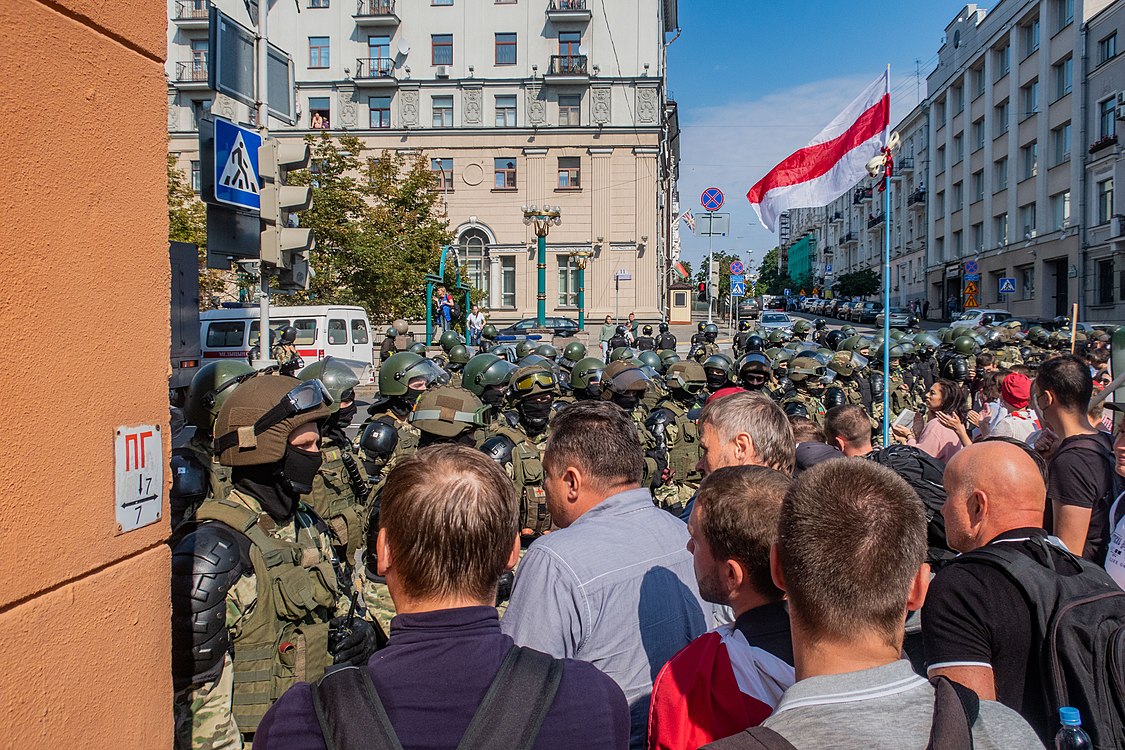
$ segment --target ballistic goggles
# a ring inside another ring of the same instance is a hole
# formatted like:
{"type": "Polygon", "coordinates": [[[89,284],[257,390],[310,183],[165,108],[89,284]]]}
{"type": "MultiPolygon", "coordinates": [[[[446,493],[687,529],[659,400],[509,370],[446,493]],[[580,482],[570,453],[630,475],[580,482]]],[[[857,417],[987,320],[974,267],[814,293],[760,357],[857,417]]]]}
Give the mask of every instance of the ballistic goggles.
{"type": "MultiPolygon", "coordinates": [[[[252,427],[254,436],[263,434],[276,425],[293,416],[324,406],[331,406],[333,398],[318,378],[301,383],[290,390],[279,403],[268,410],[256,420],[252,427]]],[[[241,433],[244,428],[228,433],[216,441],[215,451],[219,456],[227,449],[241,444],[241,433]]]]}
{"type": "Polygon", "coordinates": [[[536,392],[549,391],[554,391],[557,387],[557,380],[552,372],[544,370],[536,370],[536,371],[524,374],[512,379],[509,386],[512,392],[518,395],[524,395],[536,392]]]}

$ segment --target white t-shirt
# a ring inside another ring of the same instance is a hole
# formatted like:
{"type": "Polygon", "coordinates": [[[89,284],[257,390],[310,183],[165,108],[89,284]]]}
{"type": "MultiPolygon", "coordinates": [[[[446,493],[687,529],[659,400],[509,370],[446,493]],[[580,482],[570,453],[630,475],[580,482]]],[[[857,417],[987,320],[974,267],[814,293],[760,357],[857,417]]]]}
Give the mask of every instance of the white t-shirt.
{"type": "Polygon", "coordinates": [[[483,329],[485,322],[485,318],[484,313],[479,313],[471,314],[467,317],[467,324],[470,329],[483,329]]]}
{"type": "MultiPolygon", "coordinates": [[[[1108,545],[1105,569],[1118,585],[1125,589],[1125,513],[1121,513],[1116,523],[1111,530],[1111,537],[1108,545]]],[[[1111,507],[1109,516],[1111,525],[1119,513],[1119,509],[1124,509],[1122,501],[1125,496],[1124,491],[1116,500],[1111,507]]]]}

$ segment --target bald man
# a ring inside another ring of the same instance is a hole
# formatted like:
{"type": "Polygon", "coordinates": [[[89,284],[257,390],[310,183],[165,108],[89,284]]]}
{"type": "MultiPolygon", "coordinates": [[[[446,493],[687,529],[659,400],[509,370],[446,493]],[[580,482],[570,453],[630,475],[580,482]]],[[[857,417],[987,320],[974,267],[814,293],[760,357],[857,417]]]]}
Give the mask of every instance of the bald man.
{"type": "Polygon", "coordinates": [[[967,446],[949,461],[944,477],[948,498],[942,512],[949,544],[963,554],[941,569],[931,583],[922,612],[922,629],[929,676],[943,675],[976,691],[981,699],[999,701],[1023,715],[1047,745],[1055,733],[1057,719],[1052,708],[1046,705],[1038,639],[1032,625],[1039,617],[1017,587],[997,566],[983,560],[986,550],[1025,554],[1044,567],[1052,563],[1058,572],[1049,575],[1088,575],[1072,556],[1057,546],[1042,527],[1047,492],[1042,472],[1026,450],[1009,442],[989,441],[967,446]]]}

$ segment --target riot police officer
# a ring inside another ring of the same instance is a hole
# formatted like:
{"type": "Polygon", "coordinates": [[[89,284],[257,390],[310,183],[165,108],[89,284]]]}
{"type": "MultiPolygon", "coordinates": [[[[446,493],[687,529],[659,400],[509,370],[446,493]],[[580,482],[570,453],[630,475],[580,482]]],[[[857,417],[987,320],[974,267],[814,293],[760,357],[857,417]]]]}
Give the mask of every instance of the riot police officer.
{"type": "Polygon", "coordinates": [[[274,345],[271,351],[271,359],[275,360],[282,375],[292,376],[304,366],[304,361],[300,356],[295,346],[297,330],[293,325],[286,325],[281,329],[278,343],[274,345]]]}
{"type": "Polygon", "coordinates": [[[450,349],[447,355],[448,359],[445,369],[449,372],[450,378],[450,384],[456,386],[461,386],[464,368],[470,360],[471,356],[469,350],[464,344],[459,343],[450,349]]]}
{"type": "Polygon", "coordinates": [[[216,421],[215,445],[221,464],[232,468],[232,489],[226,499],[210,498],[199,507],[193,519],[179,529],[173,543],[171,568],[173,709],[175,748],[241,747],[272,703],[300,679],[317,680],[332,663],[364,664],[380,642],[374,627],[363,619],[349,617],[348,582],[338,576],[339,565],[327,525],[300,500],[310,490],[321,461],[316,422],[329,416],[332,399],[318,379],[305,382],[286,376],[256,376],[244,382],[225,401],[216,421]]]}
{"type": "Polygon", "coordinates": [[[642,327],[641,331],[642,335],[636,338],[635,343],[636,348],[642,351],[656,351],[656,341],[653,335],[653,327],[647,324],[642,327]]]}
{"type": "Polygon", "coordinates": [[[486,407],[475,395],[466,389],[450,385],[442,385],[429,389],[419,397],[415,408],[410,417],[410,421],[421,433],[418,448],[440,443],[460,443],[476,448],[483,442],[483,430],[487,421],[486,407]]]}
{"type": "Polygon", "coordinates": [[[762,391],[766,386],[770,377],[769,360],[761,352],[749,352],[742,357],[737,364],[739,384],[743,388],[750,391],[762,391]]]}
{"type": "Polygon", "coordinates": [[[603,372],[606,366],[599,358],[587,357],[575,364],[571,372],[571,397],[574,401],[593,400],[601,398],[601,381],[603,372]]]}
{"type": "Polygon", "coordinates": [[[659,333],[655,342],[655,349],[659,351],[666,350],[670,350],[675,351],[677,344],[677,339],[669,330],[669,326],[667,322],[661,322],[658,327],[659,333]]]}
{"type": "Polygon", "coordinates": [[[369,420],[386,417],[399,429],[408,426],[408,416],[420,394],[430,386],[447,382],[449,376],[433,362],[414,352],[398,352],[380,366],[378,381],[379,393],[368,408],[369,420]]]}
{"type": "Polygon", "coordinates": [[[708,394],[712,394],[722,389],[733,385],[732,378],[732,363],[726,355],[717,353],[705,359],[702,364],[706,377],[708,394]]]}
{"type": "Polygon", "coordinates": [[[607,343],[607,350],[611,353],[616,349],[630,347],[630,342],[626,334],[626,326],[620,325],[616,327],[614,334],[607,343]]]}
{"type": "Polygon", "coordinates": [[[499,335],[498,330],[494,324],[486,324],[481,331],[478,347],[478,353],[484,353],[489,351],[495,346],[495,342],[499,335]]]}
{"type": "Polygon", "coordinates": [[[719,348],[716,342],[718,334],[718,326],[712,323],[704,325],[702,340],[698,343],[693,345],[692,352],[690,357],[701,363],[709,357],[719,353],[719,348]]]}
{"type": "Polygon", "coordinates": [[[462,372],[462,386],[476,396],[489,407],[491,420],[495,421],[500,415],[503,409],[510,377],[516,366],[495,354],[485,353],[472,357],[462,372]]]}
{"type": "Polygon", "coordinates": [[[818,360],[811,357],[798,356],[793,359],[788,369],[788,377],[792,382],[796,392],[781,403],[783,407],[790,403],[799,404],[807,413],[808,418],[815,422],[823,430],[824,422],[825,408],[819,397],[823,393],[824,387],[823,379],[825,375],[825,368],[818,360]]]}
{"type": "Polygon", "coordinates": [[[699,398],[706,384],[706,376],[701,365],[693,361],[675,362],[667,371],[665,381],[669,394],[646,419],[645,426],[658,442],[658,448],[666,453],[670,476],[654,493],[657,505],[679,516],[698,487],[701,477],[698,470],[700,447],[697,417],[699,398]]]}

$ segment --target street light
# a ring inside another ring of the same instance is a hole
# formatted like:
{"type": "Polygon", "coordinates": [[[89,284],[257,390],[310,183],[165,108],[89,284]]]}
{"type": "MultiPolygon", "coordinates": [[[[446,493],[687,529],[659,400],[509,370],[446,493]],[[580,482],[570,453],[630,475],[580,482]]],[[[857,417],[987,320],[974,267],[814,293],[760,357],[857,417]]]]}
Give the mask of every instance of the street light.
{"type": "Polygon", "coordinates": [[[578,323],[579,330],[584,330],[585,305],[584,290],[584,286],[585,280],[584,275],[588,260],[594,253],[590,250],[576,250],[569,253],[570,257],[574,259],[578,269],[578,287],[577,291],[578,323]]]}
{"type": "Polygon", "coordinates": [[[546,205],[541,209],[534,205],[529,206],[525,205],[522,207],[523,217],[523,223],[528,226],[533,226],[537,239],[537,325],[541,328],[545,327],[546,321],[546,294],[545,290],[546,278],[546,241],[551,223],[557,226],[561,224],[561,207],[557,206],[553,207],[546,205]]]}

